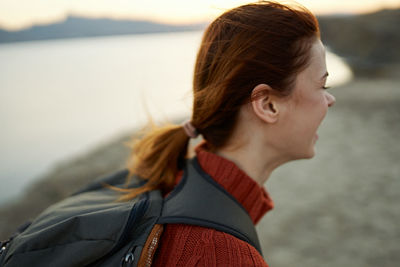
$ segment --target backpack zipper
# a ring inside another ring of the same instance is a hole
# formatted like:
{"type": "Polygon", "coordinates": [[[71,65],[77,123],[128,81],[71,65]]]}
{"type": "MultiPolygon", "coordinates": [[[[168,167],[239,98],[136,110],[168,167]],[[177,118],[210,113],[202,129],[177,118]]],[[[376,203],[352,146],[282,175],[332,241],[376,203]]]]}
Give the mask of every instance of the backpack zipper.
{"type": "Polygon", "coordinates": [[[152,264],[152,262],[154,254],[159,242],[160,236],[162,232],[163,228],[161,227],[157,229],[157,230],[154,237],[153,237],[149,247],[146,253],[145,267],[150,267],[152,264]]]}
{"type": "Polygon", "coordinates": [[[0,266],[2,266],[2,264],[5,264],[7,251],[9,248],[9,242],[11,241],[7,240],[9,241],[0,242],[0,266]]]}
{"type": "Polygon", "coordinates": [[[151,267],[152,263],[155,252],[158,246],[161,234],[163,231],[163,225],[156,224],[151,232],[145,245],[143,248],[141,253],[137,259],[135,258],[134,253],[138,246],[132,246],[125,255],[121,258],[121,262],[120,267],[134,266],[135,262],[138,266],[145,267],[151,267]]]}
{"type": "Polygon", "coordinates": [[[137,246],[133,246],[124,256],[123,258],[122,256],[120,267],[124,267],[124,266],[128,267],[129,266],[133,266],[133,264],[135,260],[134,254],[133,253],[136,247],[137,246]]]}
{"type": "Polygon", "coordinates": [[[4,245],[3,242],[0,242],[0,255],[6,250],[8,243],[9,242],[4,242],[4,245]]]}
{"type": "MultiPolygon", "coordinates": [[[[94,264],[98,264],[112,255],[117,252],[129,237],[132,226],[133,226],[136,219],[141,217],[147,209],[149,204],[148,201],[148,192],[147,192],[139,196],[139,200],[134,204],[129,216],[124,230],[114,248],[104,256],[99,259],[94,264]]],[[[123,266],[126,257],[124,257],[121,261],[121,266],[123,266]]],[[[132,256],[127,258],[128,260],[132,258],[132,263],[134,259],[133,254],[131,249],[132,256]]],[[[129,252],[128,253],[124,256],[128,256],[129,252]]]]}

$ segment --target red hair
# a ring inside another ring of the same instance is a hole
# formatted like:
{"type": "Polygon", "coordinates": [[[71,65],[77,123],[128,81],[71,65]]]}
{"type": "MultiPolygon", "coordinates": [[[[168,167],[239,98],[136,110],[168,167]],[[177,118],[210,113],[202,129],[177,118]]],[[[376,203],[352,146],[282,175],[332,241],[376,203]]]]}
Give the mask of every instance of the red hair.
{"type": "MultiPolygon", "coordinates": [[[[267,84],[278,94],[285,96],[291,93],[296,75],[306,67],[309,61],[309,52],[312,44],[319,35],[319,28],[318,23],[314,15],[304,7],[293,7],[269,1],[261,1],[256,3],[244,5],[227,11],[212,22],[205,31],[197,57],[193,79],[194,100],[192,116],[192,124],[212,148],[219,148],[224,146],[231,136],[238,117],[238,113],[242,105],[251,99],[252,90],[257,85],[262,83],[267,84]]],[[[170,125],[152,131],[136,142],[133,148],[131,159],[128,165],[131,175],[136,174],[147,180],[146,184],[138,189],[127,189],[122,199],[130,199],[143,192],[157,188],[168,191],[173,187],[175,178],[186,155],[189,137],[185,133],[182,127],[170,125]]]]}

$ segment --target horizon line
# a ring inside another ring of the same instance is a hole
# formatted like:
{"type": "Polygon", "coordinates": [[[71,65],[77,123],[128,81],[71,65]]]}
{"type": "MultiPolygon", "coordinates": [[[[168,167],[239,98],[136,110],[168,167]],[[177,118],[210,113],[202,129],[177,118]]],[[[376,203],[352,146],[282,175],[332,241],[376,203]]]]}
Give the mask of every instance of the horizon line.
{"type": "MultiPolygon", "coordinates": [[[[110,14],[105,15],[103,14],[93,15],[88,13],[84,14],[78,12],[68,11],[62,15],[48,19],[40,20],[36,20],[30,23],[19,26],[8,26],[0,22],[0,29],[7,31],[20,31],[29,29],[36,26],[44,26],[54,24],[60,22],[66,21],[69,17],[75,17],[89,19],[106,19],[118,21],[141,21],[160,24],[175,26],[182,26],[191,25],[206,24],[211,22],[215,18],[207,18],[199,19],[191,21],[183,20],[174,20],[158,18],[155,17],[151,18],[148,17],[146,18],[138,16],[134,17],[125,16],[121,16],[110,14]]],[[[360,12],[324,12],[314,13],[316,17],[325,16],[352,16],[369,14],[379,12],[385,10],[393,10],[400,9],[400,7],[391,8],[387,7],[385,8],[381,8],[360,12]]]]}

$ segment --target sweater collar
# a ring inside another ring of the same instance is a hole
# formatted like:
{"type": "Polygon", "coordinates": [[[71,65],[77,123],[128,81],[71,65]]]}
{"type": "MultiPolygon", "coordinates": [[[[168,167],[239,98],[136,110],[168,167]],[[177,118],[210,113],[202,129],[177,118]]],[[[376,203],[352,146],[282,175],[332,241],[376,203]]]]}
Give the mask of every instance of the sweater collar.
{"type": "Polygon", "coordinates": [[[255,224],[270,210],[275,206],[267,191],[254,180],[250,177],[234,163],[227,159],[206,150],[206,143],[202,143],[195,149],[199,163],[202,169],[208,174],[220,185],[236,199],[245,209],[255,224]]]}

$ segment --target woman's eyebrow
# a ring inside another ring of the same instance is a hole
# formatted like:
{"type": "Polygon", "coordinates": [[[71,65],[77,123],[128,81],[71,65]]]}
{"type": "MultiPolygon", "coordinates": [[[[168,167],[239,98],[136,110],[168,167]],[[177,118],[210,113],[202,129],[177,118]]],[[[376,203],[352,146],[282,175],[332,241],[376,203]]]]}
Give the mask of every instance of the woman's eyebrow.
{"type": "Polygon", "coordinates": [[[327,71],[322,77],[321,79],[322,79],[326,78],[329,74],[327,71]]]}

